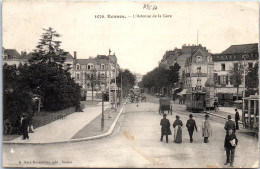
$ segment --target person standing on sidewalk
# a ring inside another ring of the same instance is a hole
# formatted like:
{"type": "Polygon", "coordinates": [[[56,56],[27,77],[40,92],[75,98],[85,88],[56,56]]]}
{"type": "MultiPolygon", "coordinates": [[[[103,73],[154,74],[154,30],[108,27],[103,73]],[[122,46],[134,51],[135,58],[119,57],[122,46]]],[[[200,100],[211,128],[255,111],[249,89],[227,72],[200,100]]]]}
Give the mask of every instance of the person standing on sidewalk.
{"type": "Polygon", "coordinates": [[[231,115],[228,115],[228,120],[225,124],[224,129],[226,130],[226,134],[228,134],[228,130],[231,129],[232,129],[235,134],[236,126],[235,128],[235,124],[231,119],[231,115]]]}
{"type": "Polygon", "coordinates": [[[218,112],[219,110],[219,104],[217,100],[215,100],[214,103],[214,108],[215,112],[218,112]]]}
{"type": "Polygon", "coordinates": [[[238,122],[240,119],[239,113],[238,112],[236,108],[235,111],[236,112],[235,115],[236,129],[237,130],[239,130],[239,126],[238,122]]]}
{"type": "Polygon", "coordinates": [[[193,137],[192,139],[193,136],[194,129],[195,127],[197,133],[197,128],[196,123],[194,119],[193,118],[192,120],[193,116],[192,114],[189,115],[190,119],[188,120],[187,121],[186,126],[188,130],[190,139],[190,143],[194,142],[193,141],[193,137]]]}
{"type": "Polygon", "coordinates": [[[226,163],[223,165],[228,165],[226,164],[230,163],[230,166],[233,167],[234,160],[235,154],[235,149],[238,143],[238,139],[237,139],[235,134],[232,129],[229,129],[227,134],[226,135],[224,143],[224,147],[226,152],[226,163]]]}
{"type": "Polygon", "coordinates": [[[21,124],[21,128],[23,135],[23,140],[28,139],[29,139],[28,132],[28,123],[29,125],[28,119],[25,114],[22,114],[21,124]]]}
{"type": "Polygon", "coordinates": [[[211,127],[208,120],[209,117],[206,113],[205,118],[205,120],[203,120],[202,125],[202,137],[204,137],[204,143],[208,143],[209,141],[208,140],[209,136],[213,135],[212,134],[211,127]]]}
{"type": "Polygon", "coordinates": [[[163,114],[163,120],[162,118],[160,123],[161,127],[161,139],[160,139],[162,143],[164,134],[166,137],[166,143],[168,143],[168,135],[171,135],[172,134],[170,128],[170,123],[168,119],[166,119],[167,115],[165,114],[163,114]]]}

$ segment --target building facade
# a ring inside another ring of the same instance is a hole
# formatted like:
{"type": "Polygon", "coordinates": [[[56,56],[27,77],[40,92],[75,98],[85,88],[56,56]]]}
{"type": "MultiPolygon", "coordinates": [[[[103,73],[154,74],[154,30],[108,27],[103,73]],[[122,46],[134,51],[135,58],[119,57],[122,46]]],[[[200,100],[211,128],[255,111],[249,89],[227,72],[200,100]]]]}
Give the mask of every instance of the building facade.
{"type": "MultiPolygon", "coordinates": [[[[232,45],[227,49],[220,54],[216,54],[212,55],[213,60],[214,64],[214,79],[216,86],[217,93],[221,92],[224,93],[233,93],[233,95],[237,95],[237,87],[234,87],[234,85],[230,79],[230,71],[239,69],[240,66],[243,69],[245,66],[245,72],[254,67],[255,63],[257,63],[259,58],[258,50],[258,46],[257,42],[252,44],[232,45]]],[[[242,79],[242,83],[239,87],[238,94],[239,97],[242,97],[243,93],[244,85],[242,79]]]]}
{"type": "Polygon", "coordinates": [[[205,84],[208,79],[213,77],[214,70],[214,65],[213,63],[211,54],[205,49],[198,49],[195,53],[186,59],[185,67],[184,71],[185,73],[183,81],[184,85],[185,88],[198,87],[205,87],[205,84]]]}
{"type": "Polygon", "coordinates": [[[98,55],[98,56],[94,58],[84,59],[75,59],[74,69],[75,73],[75,80],[82,88],[82,89],[87,91],[92,90],[92,85],[94,90],[98,91],[101,90],[101,85],[105,85],[107,89],[108,88],[109,80],[109,75],[110,77],[110,83],[114,82],[119,72],[119,66],[117,63],[117,59],[115,55],[107,55],[109,56],[102,55],[98,55]]]}

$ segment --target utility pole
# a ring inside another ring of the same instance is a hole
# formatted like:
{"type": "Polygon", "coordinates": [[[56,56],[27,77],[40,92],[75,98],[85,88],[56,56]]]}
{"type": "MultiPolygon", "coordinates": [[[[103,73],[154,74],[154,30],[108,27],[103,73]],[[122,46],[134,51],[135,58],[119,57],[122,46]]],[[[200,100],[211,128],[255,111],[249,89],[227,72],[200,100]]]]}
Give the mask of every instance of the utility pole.
{"type": "Polygon", "coordinates": [[[122,81],[122,71],[121,73],[121,102],[119,103],[122,103],[123,99],[123,94],[122,81]]]}
{"type": "MultiPolygon", "coordinates": [[[[117,92],[118,90],[116,88],[115,93],[115,109],[117,109],[117,92]]],[[[117,77],[117,64],[116,62],[115,69],[115,83],[117,87],[116,79],[117,77]]]]}
{"type": "MultiPolygon", "coordinates": [[[[109,53],[108,58],[109,56],[109,85],[108,83],[109,87],[109,103],[111,109],[111,96],[110,93],[111,87],[110,89],[111,85],[110,82],[111,84],[111,70],[110,57],[111,50],[109,48],[109,53]]],[[[109,113],[109,118],[111,118],[111,110],[110,108],[109,113]]]]}

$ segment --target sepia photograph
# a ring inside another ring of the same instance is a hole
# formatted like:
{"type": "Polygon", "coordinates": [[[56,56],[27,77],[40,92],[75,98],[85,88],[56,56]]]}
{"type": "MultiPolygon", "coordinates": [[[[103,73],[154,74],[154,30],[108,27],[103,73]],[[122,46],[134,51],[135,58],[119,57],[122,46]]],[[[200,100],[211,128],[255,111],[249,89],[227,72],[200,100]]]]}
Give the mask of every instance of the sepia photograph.
{"type": "Polygon", "coordinates": [[[65,0],[61,1],[41,0],[4,0],[2,4],[2,167],[11,168],[259,168],[259,1],[254,1],[185,1],[75,1],[65,0]]]}

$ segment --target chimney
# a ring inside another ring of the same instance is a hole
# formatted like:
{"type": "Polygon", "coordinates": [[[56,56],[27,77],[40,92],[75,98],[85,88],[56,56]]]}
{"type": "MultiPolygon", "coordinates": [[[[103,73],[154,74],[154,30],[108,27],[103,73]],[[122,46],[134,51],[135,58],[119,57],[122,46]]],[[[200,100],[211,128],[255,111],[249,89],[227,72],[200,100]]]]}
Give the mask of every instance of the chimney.
{"type": "Polygon", "coordinates": [[[76,61],[77,57],[77,53],[78,52],[74,51],[74,58],[76,61]]]}

